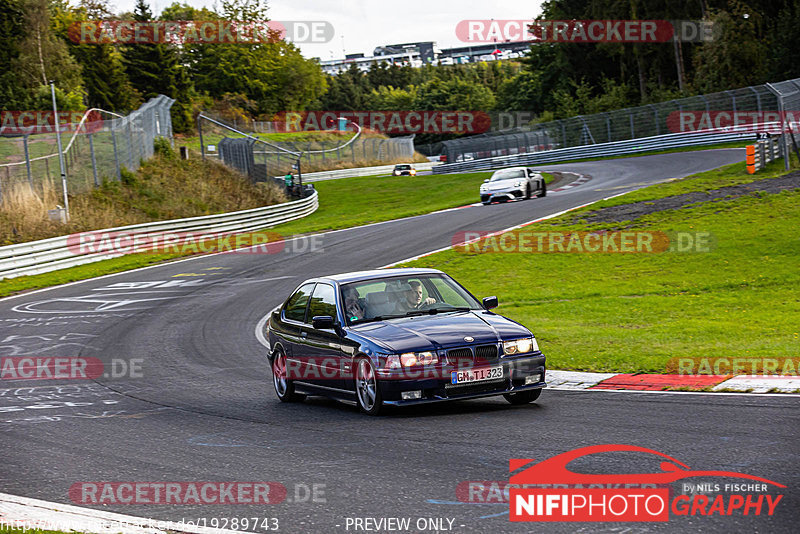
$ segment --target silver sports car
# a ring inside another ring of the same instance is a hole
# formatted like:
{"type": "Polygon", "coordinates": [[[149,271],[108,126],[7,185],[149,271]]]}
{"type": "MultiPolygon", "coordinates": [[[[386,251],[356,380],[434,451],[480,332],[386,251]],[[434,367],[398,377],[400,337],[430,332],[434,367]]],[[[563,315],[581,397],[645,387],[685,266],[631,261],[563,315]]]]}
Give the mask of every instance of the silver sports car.
{"type": "Polygon", "coordinates": [[[484,181],[480,188],[481,202],[485,205],[495,201],[505,201],[517,199],[528,199],[535,195],[540,198],[546,196],[546,186],[544,178],[540,172],[526,167],[514,167],[496,171],[491,178],[484,181]]]}

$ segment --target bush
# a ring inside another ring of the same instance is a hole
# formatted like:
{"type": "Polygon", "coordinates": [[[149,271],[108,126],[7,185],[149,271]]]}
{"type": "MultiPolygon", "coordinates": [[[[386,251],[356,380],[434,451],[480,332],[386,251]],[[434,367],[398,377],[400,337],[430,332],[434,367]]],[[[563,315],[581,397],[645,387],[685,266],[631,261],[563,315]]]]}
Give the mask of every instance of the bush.
{"type": "Polygon", "coordinates": [[[173,149],[169,140],[163,137],[157,137],[154,141],[154,154],[159,155],[165,158],[170,159],[174,159],[176,155],[173,149]]]}

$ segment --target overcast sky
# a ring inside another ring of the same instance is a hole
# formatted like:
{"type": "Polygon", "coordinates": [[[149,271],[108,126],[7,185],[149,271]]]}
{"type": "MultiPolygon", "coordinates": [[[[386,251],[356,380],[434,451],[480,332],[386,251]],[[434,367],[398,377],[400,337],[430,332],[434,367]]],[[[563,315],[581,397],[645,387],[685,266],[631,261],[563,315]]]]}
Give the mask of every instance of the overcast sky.
{"type": "MultiPolygon", "coordinates": [[[[371,56],[375,46],[422,41],[436,41],[440,48],[463,45],[455,36],[455,26],[460,20],[491,19],[531,19],[540,14],[540,0],[505,0],[496,3],[491,0],[274,0],[268,2],[270,19],[278,21],[328,21],[334,26],[335,35],[330,42],[323,44],[298,44],[305,57],[319,57],[324,60],[343,57],[343,48],[348,53],[362,53],[371,56]]],[[[111,0],[116,12],[132,10],[136,0],[111,0]]],[[[153,11],[157,14],[174,0],[150,0],[153,11]]],[[[214,0],[182,0],[195,7],[213,7],[214,0]]]]}

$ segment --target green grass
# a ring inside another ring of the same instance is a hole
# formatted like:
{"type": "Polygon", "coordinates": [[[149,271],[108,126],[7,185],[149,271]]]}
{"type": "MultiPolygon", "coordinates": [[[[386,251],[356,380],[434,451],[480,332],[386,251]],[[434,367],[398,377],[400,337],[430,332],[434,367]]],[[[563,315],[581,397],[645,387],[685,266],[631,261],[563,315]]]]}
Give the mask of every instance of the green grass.
{"type": "MultiPolygon", "coordinates": [[[[670,232],[710,232],[714,245],[710,252],[674,252],[629,254],[527,253],[468,253],[451,250],[426,257],[407,265],[439,268],[446,271],[479,296],[498,295],[501,303],[499,312],[528,326],[536,335],[552,369],[625,372],[665,372],[669,359],[681,357],[783,357],[800,353],[800,262],[800,239],[796,236],[800,223],[800,192],[785,192],[781,194],[752,196],[655,213],[625,224],[635,229],[670,232]]],[[[618,204],[739,183],[781,174],[776,164],[762,173],[747,175],[741,163],[671,183],[650,187],[608,202],[618,204]]],[[[514,233],[592,231],[609,225],[580,223],[574,212],[514,233]]],[[[581,211],[590,212],[601,204],[581,211]]]]}
{"type": "MultiPolygon", "coordinates": [[[[359,177],[319,182],[314,185],[320,193],[320,207],[316,212],[305,218],[272,228],[270,232],[278,232],[285,236],[345,228],[426,213],[440,209],[460,206],[477,201],[479,184],[491,173],[470,173],[461,175],[401,177],[359,177]]],[[[179,255],[131,255],[86,265],[38,275],[26,276],[0,281],[0,298],[20,291],[40,288],[137,268],[180,257],[179,255]]]]}
{"type": "Polygon", "coordinates": [[[320,196],[320,205],[317,211],[305,218],[278,226],[272,229],[285,235],[298,234],[345,228],[428,213],[437,210],[460,206],[478,201],[479,186],[491,172],[440,175],[371,177],[357,177],[313,183],[320,196]]]}

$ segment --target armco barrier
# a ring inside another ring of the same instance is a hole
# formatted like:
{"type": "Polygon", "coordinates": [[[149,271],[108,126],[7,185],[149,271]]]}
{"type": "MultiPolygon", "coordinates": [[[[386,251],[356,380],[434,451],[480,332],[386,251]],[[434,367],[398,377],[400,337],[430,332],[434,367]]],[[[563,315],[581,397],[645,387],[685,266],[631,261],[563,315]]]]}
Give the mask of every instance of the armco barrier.
{"type": "MultiPolygon", "coordinates": [[[[389,173],[394,169],[394,164],[380,166],[340,169],[336,170],[307,173],[302,174],[303,182],[312,182],[343,178],[362,176],[369,176],[378,174],[389,173]]],[[[412,163],[417,171],[424,170],[430,170],[434,167],[441,164],[437,162],[426,162],[422,163],[412,163]]],[[[283,179],[283,176],[275,178],[283,179]]]]}
{"type": "Polygon", "coordinates": [[[767,164],[781,157],[780,143],[775,141],[772,137],[767,140],[760,140],[755,144],[746,146],[746,165],[748,174],[753,174],[759,170],[763,169],[767,164]]]}
{"type": "MultiPolygon", "coordinates": [[[[303,217],[312,213],[318,208],[318,194],[316,190],[312,195],[304,199],[271,206],[222,214],[140,224],[101,230],[97,232],[135,232],[145,238],[176,231],[241,233],[266,228],[303,217]]],[[[76,254],[68,245],[68,235],[54,238],[8,246],[0,247],[0,279],[43,273],[122,256],[122,253],[98,253],[76,254]]]]}
{"type": "MultiPolygon", "coordinates": [[[[526,166],[578,159],[623,155],[685,147],[710,145],[752,139],[757,135],[753,125],[749,125],[747,129],[724,131],[700,132],[669,134],[644,138],[558,149],[540,152],[501,156],[465,162],[442,164],[431,170],[435,174],[453,173],[513,166],[526,166]]],[[[782,130],[779,122],[758,125],[758,131],[774,133],[782,130]]]]}

